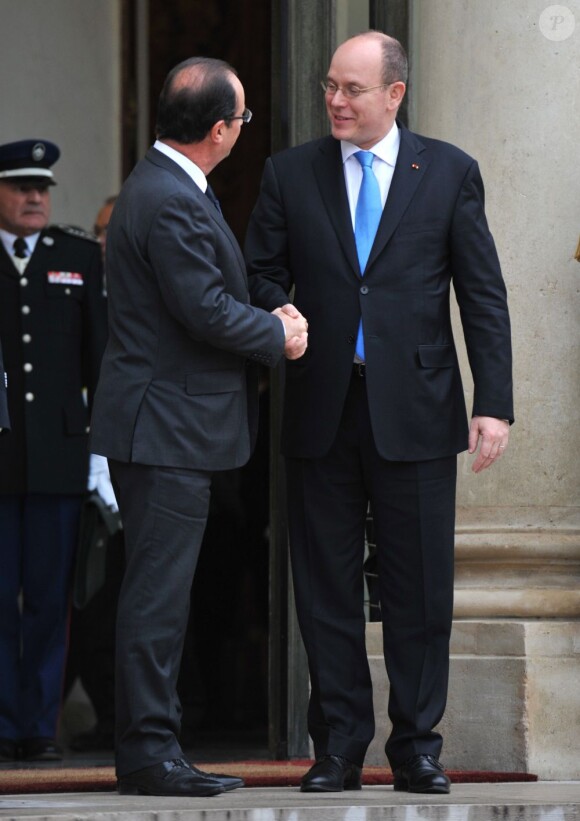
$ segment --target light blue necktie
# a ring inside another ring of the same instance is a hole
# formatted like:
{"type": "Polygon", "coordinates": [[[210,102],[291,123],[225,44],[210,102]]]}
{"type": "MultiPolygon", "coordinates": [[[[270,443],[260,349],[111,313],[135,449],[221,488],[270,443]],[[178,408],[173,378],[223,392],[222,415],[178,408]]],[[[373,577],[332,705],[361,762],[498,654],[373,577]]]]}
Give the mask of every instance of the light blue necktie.
{"type": "MultiPolygon", "coordinates": [[[[361,274],[364,275],[365,270],[382,213],[382,204],[379,185],[372,168],[374,156],[372,152],[362,150],[353,154],[361,165],[363,175],[355,212],[355,239],[361,274]]],[[[365,361],[362,319],[359,324],[356,346],[356,352],[362,361],[365,361]]]]}

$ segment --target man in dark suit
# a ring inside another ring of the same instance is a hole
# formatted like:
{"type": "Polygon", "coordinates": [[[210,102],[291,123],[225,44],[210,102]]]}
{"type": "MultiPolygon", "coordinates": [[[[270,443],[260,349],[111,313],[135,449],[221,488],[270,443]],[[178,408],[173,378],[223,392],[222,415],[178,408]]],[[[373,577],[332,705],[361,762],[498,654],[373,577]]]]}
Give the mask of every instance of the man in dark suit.
{"type": "Polygon", "coordinates": [[[106,337],[106,306],[102,290],[102,265],[99,245],[92,236],[70,226],[50,225],[50,187],[55,183],[52,168],[61,152],[51,141],[31,139],[0,145],[0,330],[8,387],[11,434],[0,439],[0,666],[2,681],[0,692],[0,759],[51,760],[63,757],[56,741],[66,651],[71,571],[78,535],[78,521],[89,469],[88,436],[89,411],[106,337]]]}
{"type": "Polygon", "coordinates": [[[4,368],[1,344],[0,345],[0,433],[9,430],[10,426],[7,399],[7,377],[4,368]]]}
{"type": "Polygon", "coordinates": [[[317,761],[301,783],[304,791],[360,789],[360,768],[375,731],[370,677],[364,642],[363,567],[365,519],[370,502],[376,536],[385,661],[390,681],[389,714],[394,727],[385,747],[398,790],[448,793],[449,782],[438,759],[443,739],[434,729],[443,714],[446,700],[452,612],[456,455],[465,448],[477,453],[473,470],[488,468],[506,448],[512,411],[510,329],[504,284],[483,208],[483,187],[476,162],[454,146],[415,135],[395,121],[405,90],[408,63],[400,43],[379,32],[368,32],[345,41],[334,54],[323,88],[333,135],[284,152],[267,161],[260,196],[249,226],[246,252],[253,303],[270,310],[285,303],[293,286],[296,306],[309,320],[309,346],[304,358],[287,365],[282,445],[286,456],[291,554],[298,616],[308,656],[311,682],[309,725],[317,761]],[[475,385],[472,417],[469,429],[450,319],[449,299],[452,280],[458,301],[475,385]]]}
{"type": "Polygon", "coordinates": [[[107,232],[107,280],[109,307],[109,338],[96,397],[91,434],[92,452],[108,456],[124,528],[127,564],[118,607],[116,663],[116,767],[121,794],[213,795],[243,784],[242,780],[203,772],[187,763],[179,743],[180,707],[176,686],[188,616],[191,586],[208,513],[211,473],[243,465],[251,453],[256,423],[258,364],[273,366],[285,352],[287,357],[301,356],[306,346],[306,322],[290,304],[273,315],[250,306],[243,255],[207,186],[206,175],[229,154],[251,113],[245,107],[243,88],[233,69],[219,60],[193,58],[178,65],[167,77],[159,102],[156,143],[130,175],[119,196],[107,232]]]}

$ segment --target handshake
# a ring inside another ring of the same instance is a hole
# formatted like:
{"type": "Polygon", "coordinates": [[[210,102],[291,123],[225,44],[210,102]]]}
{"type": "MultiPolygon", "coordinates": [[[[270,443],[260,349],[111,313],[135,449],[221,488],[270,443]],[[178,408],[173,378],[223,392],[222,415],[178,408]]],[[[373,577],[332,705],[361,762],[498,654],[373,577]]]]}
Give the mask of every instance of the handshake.
{"type": "Polygon", "coordinates": [[[308,324],[306,320],[298,310],[290,302],[283,306],[275,309],[272,313],[280,318],[283,323],[286,337],[285,348],[285,357],[291,360],[300,358],[304,353],[307,347],[308,341],[308,324]]]}

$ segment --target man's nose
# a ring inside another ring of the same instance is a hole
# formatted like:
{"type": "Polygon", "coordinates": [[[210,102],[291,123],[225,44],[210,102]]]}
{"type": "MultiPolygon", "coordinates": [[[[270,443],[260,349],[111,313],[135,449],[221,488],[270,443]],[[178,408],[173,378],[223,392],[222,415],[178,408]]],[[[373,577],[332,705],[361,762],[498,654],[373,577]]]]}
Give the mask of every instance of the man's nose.
{"type": "Polygon", "coordinates": [[[343,92],[341,88],[338,88],[334,94],[332,98],[332,104],[341,106],[345,105],[348,101],[348,99],[343,92]]]}

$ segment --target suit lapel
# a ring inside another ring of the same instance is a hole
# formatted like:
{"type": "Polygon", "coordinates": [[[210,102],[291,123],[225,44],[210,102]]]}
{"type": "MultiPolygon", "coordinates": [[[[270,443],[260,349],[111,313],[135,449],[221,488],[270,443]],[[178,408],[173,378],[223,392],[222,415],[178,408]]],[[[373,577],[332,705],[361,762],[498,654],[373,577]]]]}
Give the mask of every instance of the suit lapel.
{"type": "Polygon", "coordinates": [[[389,241],[423,178],[429,164],[429,160],[421,155],[425,151],[425,147],[416,136],[401,125],[401,139],[397,161],[387,199],[383,213],[367,265],[367,271],[389,241]]]}
{"type": "Polygon", "coordinates": [[[324,203],[340,244],[356,275],[360,278],[360,271],[346,189],[340,144],[338,140],[328,137],[321,144],[319,153],[313,165],[314,174],[324,203]]]}
{"type": "MultiPolygon", "coordinates": [[[[367,265],[367,272],[389,241],[420,184],[429,164],[429,160],[422,156],[426,148],[415,135],[399,123],[401,131],[401,141],[397,160],[387,200],[367,265]]],[[[321,143],[319,154],[313,168],[322,199],[327,210],[340,244],[356,276],[361,277],[344,178],[344,172],[339,141],[329,137],[321,143]]]]}

